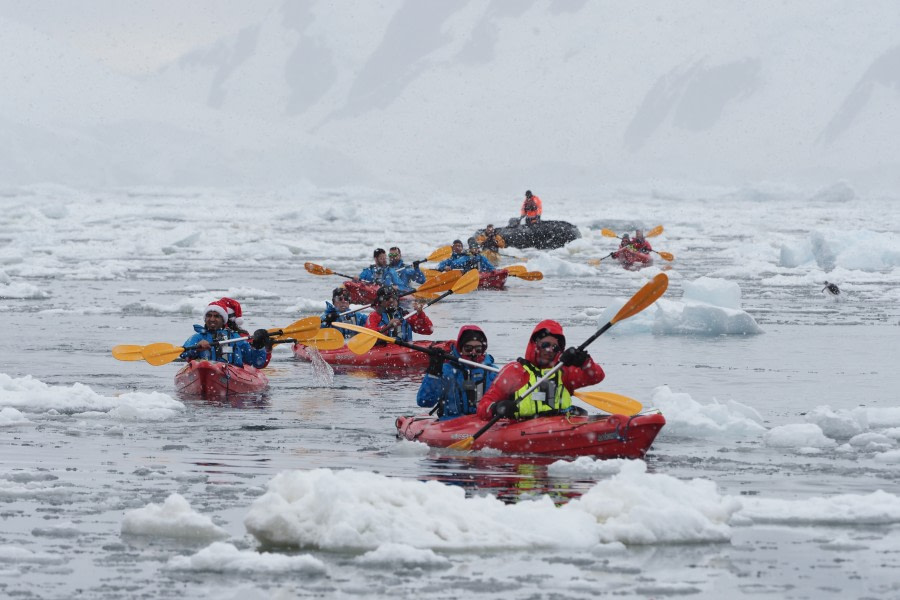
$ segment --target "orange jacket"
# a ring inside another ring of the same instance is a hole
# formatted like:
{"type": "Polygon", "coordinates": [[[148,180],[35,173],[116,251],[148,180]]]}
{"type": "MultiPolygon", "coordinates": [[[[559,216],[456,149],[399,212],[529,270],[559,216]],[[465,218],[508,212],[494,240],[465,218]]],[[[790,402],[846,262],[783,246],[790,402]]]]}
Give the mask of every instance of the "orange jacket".
{"type": "Polygon", "coordinates": [[[542,214],[542,203],[540,198],[536,195],[532,195],[532,197],[525,200],[523,203],[521,211],[521,215],[530,218],[540,217],[542,214]],[[533,208],[529,209],[529,205],[533,202],[533,208]]]}

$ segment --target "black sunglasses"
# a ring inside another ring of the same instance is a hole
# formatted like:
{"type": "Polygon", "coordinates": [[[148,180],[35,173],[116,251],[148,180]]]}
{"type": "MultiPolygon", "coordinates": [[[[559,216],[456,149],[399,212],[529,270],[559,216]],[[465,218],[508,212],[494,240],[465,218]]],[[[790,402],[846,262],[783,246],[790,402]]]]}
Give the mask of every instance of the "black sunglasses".
{"type": "Polygon", "coordinates": [[[550,342],[543,342],[537,345],[542,350],[549,350],[553,352],[557,352],[560,350],[560,346],[558,344],[550,342]]]}

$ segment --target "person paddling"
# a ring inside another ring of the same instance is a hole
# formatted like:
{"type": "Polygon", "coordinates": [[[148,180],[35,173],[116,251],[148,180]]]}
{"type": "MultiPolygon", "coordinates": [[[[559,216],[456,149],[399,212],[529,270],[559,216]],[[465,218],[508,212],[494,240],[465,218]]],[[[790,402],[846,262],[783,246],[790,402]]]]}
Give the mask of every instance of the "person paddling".
{"type": "MultiPolygon", "coordinates": [[[[496,378],[496,372],[465,365],[457,365],[444,361],[442,356],[432,356],[431,360],[417,395],[417,405],[423,407],[432,407],[438,405],[438,416],[443,420],[449,419],[464,415],[475,414],[479,402],[496,378]]],[[[493,357],[486,353],[488,345],[486,335],[477,325],[465,325],[460,328],[456,342],[451,347],[451,355],[455,358],[460,358],[490,367],[494,365],[493,357]]]]}
{"type": "MultiPolygon", "coordinates": [[[[348,323],[360,326],[366,326],[368,318],[368,314],[362,314],[362,312],[355,312],[350,314],[342,315],[350,310],[350,293],[345,287],[339,286],[332,291],[332,303],[326,302],[326,311],[321,315],[322,325],[323,328],[330,328],[334,322],[348,323]]],[[[350,338],[356,333],[349,330],[340,330],[345,338],[350,338]]]]}
{"type": "Polygon", "coordinates": [[[424,312],[424,301],[416,300],[414,304],[415,313],[405,318],[407,313],[399,307],[396,288],[383,286],[376,292],[376,308],[369,316],[366,323],[367,327],[389,336],[399,338],[405,341],[412,341],[414,332],[424,335],[430,335],[433,331],[433,324],[424,312]]]}
{"type": "Polygon", "coordinates": [[[650,253],[653,249],[649,242],[645,239],[644,234],[642,229],[636,229],[634,238],[632,239],[631,244],[635,251],[643,253],[650,253]]]}
{"type": "Polygon", "coordinates": [[[631,249],[632,245],[632,241],[630,238],[629,234],[623,234],[621,240],[620,245],[617,251],[611,254],[612,257],[617,259],[621,256],[621,251],[625,249],[631,249]]]}
{"type": "Polygon", "coordinates": [[[413,261],[410,266],[404,263],[400,249],[396,246],[390,248],[388,254],[390,268],[394,269],[401,281],[400,292],[406,292],[414,289],[413,283],[423,284],[426,279],[424,272],[420,268],[420,261],[413,261]]]}
{"type": "Polygon", "coordinates": [[[402,287],[402,282],[396,271],[388,265],[388,258],[383,248],[376,248],[373,253],[375,263],[362,270],[360,275],[355,279],[378,284],[383,286],[386,285],[397,287],[402,287]]]}
{"type": "Polygon", "coordinates": [[[464,273],[476,268],[479,272],[489,271],[494,271],[495,267],[491,264],[489,260],[480,253],[480,248],[474,240],[470,243],[468,253],[464,251],[462,241],[458,239],[452,243],[452,252],[451,257],[443,261],[438,264],[438,270],[443,271],[456,270],[460,270],[464,273]]]}
{"type": "Polygon", "coordinates": [[[826,280],[824,283],[825,286],[822,291],[826,291],[832,295],[836,296],[840,294],[840,290],[836,284],[830,283],[826,280]]]}
{"type": "Polygon", "coordinates": [[[502,248],[506,248],[506,242],[496,231],[492,224],[487,224],[483,233],[476,236],[475,241],[479,243],[483,251],[497,252],[502,248]]]}
{"type": "MultiPolygon", "coordinates": [[[[243,328],[243,313],[241,304],[237,300],[226,297],[224,297],[215,302],[226,308],[228,316],[225,328],[235,332],[241,337],[251,337],[249,331],[243,328]]],[[[267,366],[272,357],[272,344],[266,344],[266,360],[262,367],[267,366]]]]}
{"type": "Polygon", "coordinates": [[[538,323],[533,331],[526,348],[525,357],[504,366],[498,374],[496,379],[479,403],[477,413],[482,420],[489,421],[495,416],[503,418],[521,418],[569,411],[572,405],[571,394],[577,389],[603,381],[605,375],[601,367],[592,360],[587,351],[572,347],[563,351],[566,341],[562,326],[554,320],[545,320],[538,323]],[[518,399],[518,394],[524,392],[559,362],[566,365],[528,396],[518,399]]]}
{"type": "Polygon", "coordinates": [[[249,365],[262,369],[267,362],[267,349],[271,349],[272,342],[267,331],[263,329],[256,330],[250,343],[243,341],[220,345],[218,342],[243,337],[236,332],[225,328],[228,317],[228,309],[217,300],[206,307],[203,326],[194,324],[195,333],[182,345],[188,349],[181,353],[181,358],[188,360],[207,360],[225,362],[238,366],[249,365]]]}

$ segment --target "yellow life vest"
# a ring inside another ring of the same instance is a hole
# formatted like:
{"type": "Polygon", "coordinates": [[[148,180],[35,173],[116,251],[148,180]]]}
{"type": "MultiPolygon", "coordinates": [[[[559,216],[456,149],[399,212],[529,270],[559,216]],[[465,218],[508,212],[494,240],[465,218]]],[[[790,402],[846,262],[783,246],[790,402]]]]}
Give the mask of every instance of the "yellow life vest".
{"type": "Polygon", "coordinates": [[[572,402],[570,394],[563,384],[561,368],[553,376],[543,383],[533,392],[527,396],[521,397],[525,392],[537,382],[550,368],[540,369],[524,359],[518,361],[529,375],[529,382],[517,390],[515,397],[519,400],[516,416],[520,418],[534,416],[540,413],[563,410],[570,408],[572,402]]]}

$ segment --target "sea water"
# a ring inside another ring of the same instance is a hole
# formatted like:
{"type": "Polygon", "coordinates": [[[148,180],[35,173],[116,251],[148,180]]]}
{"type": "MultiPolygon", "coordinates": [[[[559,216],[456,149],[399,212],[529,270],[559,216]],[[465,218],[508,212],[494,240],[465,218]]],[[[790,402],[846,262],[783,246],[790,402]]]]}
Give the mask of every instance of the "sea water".
{"type": "Polygon", "coordinates": [[[670,288],[659,303],[612,328],[588,349],[607,374],[599,389],[624,394],[664,413],[667,423],[644,461],[596,461],[440,451],[394,438],[394,419],[414,412],[421,372],[383,378],[358,369],[330,372],[294,360],[287,346],[277,348],[268,370],[270,388],[261,395],[215,402],[175,396],[172,379],[179,363],[158,367],[111,358],[114,344],[184,343],[209,302],[227,294],[243,303],[248,328],[283,326],[320,311],[341,277],[317,277],[303,270],[306,260],[352,275],[370,263],[373,248],[399,245],[410,262],[490,222],[500,225],[519,208],[516,199],[433,196],[415,201],[380,190],[126,190],[94,192],[48,187],[4,190],[0,206],[0,305],[7,329],[0,378],[0,593],[8,597],[211,597],[234,598],[307,597],[649,597],[900,598],[900,413],[896,362],[900,249],[897,199],[876,194],[839,195],[772,185],[734,189],[671,185],[544,194],[545,216],[575,222],[584,237],[550,252],[508,249],[546,277],[538,283],[510,278],[506,289],[452,296],[428,309],[438,339],[453,339],[460,325],[477,322],[489,336],[489,352],[501,363],[520,357],[535,322],[550,317],[563,323],[570,346],[586,339],[655,273],[667,272],[670,288]],[[618,245],[600,230],[663,224],[665,232],[649,241],[676,258],[632,273],[607,260],[591,265],[618,245]],[[826,278],[843,290],[837,298],[822,291],[826,278]]]}

